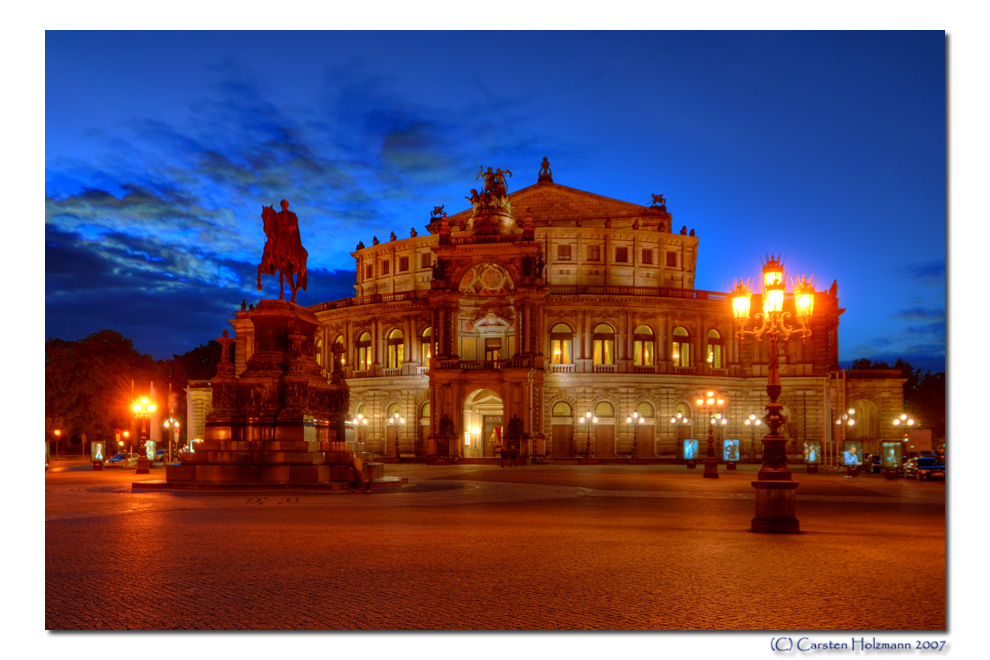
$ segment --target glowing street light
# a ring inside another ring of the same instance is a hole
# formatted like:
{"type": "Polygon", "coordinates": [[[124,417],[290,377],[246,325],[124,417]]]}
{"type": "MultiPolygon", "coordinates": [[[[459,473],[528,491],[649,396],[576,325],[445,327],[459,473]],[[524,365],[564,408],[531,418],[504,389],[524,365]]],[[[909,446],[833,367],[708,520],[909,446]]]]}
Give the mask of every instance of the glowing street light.
{"type": "Polygon", "coordinates": [[[405,420],[397,411],[393,416],[387,419],[387,423],[395,427],[396,429],[394,437],[394,451],[396,459],[400,457],[399,436],[398,427],[405,424],[405,420]]]}
{"type": "Polygon", "coordinates": [[[638,432],[639,425],[645,424],[645,418],[640,415],[637,410],[625,419],[627,424],[632,425],[633,431],[633,437],[632,458],[638,458],[638,440],[639,430],[638,432]]]}
{"type": "Polygon", "coordinates": [[[591,412],[586,412],[585,415],[579,418],[579,423],[586,425],[586,457],[590,459],[594,457],[594,452],[592,443],[590,441],[590,429],[593,424],[597,424],[599,420],[596,416],[593,416],[591,412]]]}
{"type": "MultiPolygon", "coordinates": [[[[164,427],[167,433],[171,429],[174,435],[174,444],[178,447],[180,428],[180,424],[178,420],[171,416],[166,420],[164,422],[164,427]]],[[[168,447],[168,462],[172,462],[173,451],[172,447],[173,443],[170,439],[168,447]]]]}
{"type": "Polygon", "coordinates": [[[755,440],[755,434],[757,427],[762,426],[762,419],[752,412],[744,421],[744,424],[751,428],[751,452],[753,460],[756,461],[755,440]]]}
{"type": "Polygon", "coordinates": [[[768,255],[762,267],[763,288],[761,298],[762,312],[755,315],[761,322],[760,328],[749,330],[752,295],[748,282],[737,281],[731,293],[731,304],[737,327],[736,337],[742,342],[747,336],[762,341],[764,336],[768,337],[770,358],[767,391],[770,398],[765,419],[770,432],[764,437],[763,464],[753,485],[756,490],[756,516],[752,521],[751,531],[763,532],[794,533],[799,532],[799,522],[795,515],[797,481],[793,481],[787,465],[786,439],[778,430],[787,422],[778,399],[781,392],[777,343],[779,339],[786,341],[793,335],[799,336],[803,343],[812,333],[810,326],[816,294],[813,281],[803,276],[794,283],[794,313],[784,310],[785,294],[785,271],[780,256],[768,255]],[[799,327],[787,324],[787,319],[796,315],[799,327]]]}
{"type": "MultiPolygon", "coordinates": [[[[670,419],[670,423],[675,427],[675,431],[680,428],[690,426],[691,423],[689,419],[680,412],[677,412],[675,416],[670,419]]],[[[696,466],[696,456],[692,455],[690,458],[686,457],[686,467],[693,470],[696,466]]],[[[677,433],[677,440],[680,440],[680,433],[677,433]]]]}
{"type": "Polygon", "coordinates": [[[727,424],[727,420],[722,414],[726,401],[722,396],[713,390],[708,390],[704,396],[698,398],[695,403],[699,411],[707,414],[709,418],[708,439],[707,437],[708,446],[706,458],[704,462],[705,469],[702,478],[718,478],[718,460],[714,447],[714,429],[716,425],[723,426],[727,424]]]}

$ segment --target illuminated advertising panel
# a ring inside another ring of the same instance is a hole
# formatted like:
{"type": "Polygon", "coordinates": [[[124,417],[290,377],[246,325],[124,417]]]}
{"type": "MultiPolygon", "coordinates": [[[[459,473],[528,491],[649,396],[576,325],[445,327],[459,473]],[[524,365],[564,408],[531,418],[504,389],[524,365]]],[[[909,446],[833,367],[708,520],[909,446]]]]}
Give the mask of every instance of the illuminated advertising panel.
{"type": "Polygon", "coordinates": [[[804,443],[804,461],[808,464],[816,464],[820,462],[821,458],[821,441],[808,441],[804,443]]]}
{"type": "Polygon", "coordinates": [[[739,460],[739,439],[723,439],[723,460],[730,462],[734,462],[739,460]]]}
{"type": "Polygon", "coordinates": [[[102,462],[105,458],[105,447],[104,442],[91,442],[91,460],[95,462],[102,462]]]}
{"type": "Polygon", "coordinates": [[[899,442],[886,442],[881,444],[881,451],[882,467],[887,468],[896,469],[900,468],[902,459],[902,444],[899,442]]]}
{"type": "Polygon", "coordinates": [[[860,465],[862,460],[862,442],[859,440],[848,440],[844,442],[843,457],[843,465],[860,465]]]}
{"type": "Polygon", "coordinates": [[[685,439],[683,442],[684,459],[689,460],[697,459],[698,455],[698,448],[699,444],[697,439],[685,439]]]}

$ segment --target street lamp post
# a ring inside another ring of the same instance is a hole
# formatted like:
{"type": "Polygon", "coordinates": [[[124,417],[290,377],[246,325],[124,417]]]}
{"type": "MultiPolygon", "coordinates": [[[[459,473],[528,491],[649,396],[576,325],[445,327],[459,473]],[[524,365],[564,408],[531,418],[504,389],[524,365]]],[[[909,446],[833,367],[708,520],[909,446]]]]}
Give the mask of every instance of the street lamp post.
{"type": "Polygon", "coordinates": [[[634,459],[638,458],[638,429],[640,425],[645,423],[645,418],[639,415],[638,411],[633,413],[629,416],[627,416],[626,421],[627,424],[633,425],[633,439],[632,454],[631,458],[634,459]]]}
{"type": "Polygon", "coordinates": [[[400,458],[399,435],[399,427],[405,424],[406,420],[397,412],[386,421],[395,428],[394,439],[394,451],[396,460],[400,458]]]}
{"type": "Polygon", "coordinates": [[[148,434],[150,434],[150,427],[146,429],[152,416],[156,409],[156,404],[150,401],[148,397],[143,397],[132,404],[132,409],[135,417],[138,421],[138,432],[139,440],[138,459],[136,473],[149,473],[150,460],[154,457],[148,455],[146,442],[148,434]],[[144,457],[141,456],[141,448],[143,447],[145,451],[144,457]]]}
{"type": "MultiPolygon", "coordinates": [[[[682,427],[690,426],[690,420],[686,417],[681,412],[677,412],[675,416],[671,418],[670,422],[675,428],[675,433],[682,427]]],[[[686,458],[686,465],[688,469],[694,469],[696,466],[696,461],[693,455],[690,459],[686,458]]],[[[679,432],[677,434],[677,441],[681,440],[679,432]]]]}
{"type": "Polygon", "coordinates": [[[590,440],[591,425],[598,423],[598,419],[590,411],[585,413],[585,415],[579,418],[579,423],[585,424],[586,432],[586,458],[590,459],[594,457],[594,453],[593,446],[590,440]]]}
{"type": "Polygon", "coordinates": [[[719,461],[715,453],[713,432],[716,425],[725,425],[727,421],[722,414],[725,401],[717,392],[709,390],[703,397],[696,399],[699,413],[704,412],[709,417],[708,434],[707,441],[708,445],[706,458],[704,462],[704,469],[703,478],[719,478],[718,467],[719,461]]]}
{"type": "MultiPolygon", "coordinates": [[[[844,453],[845,449],[844,445],[848,434],[848,427],[855,426],[856,422],[855,417],[855,408],[850,408],[835,421],[835,425],[842,431],[841,436],[842,444],[841,448],[844,453]]],[[[836,454],[837,450],[833,454],[833,458],[836,454]]]]}
{"type": "Polygon", "coordinates": [[[756,428],[762,425],[762,421],[756,414],[750,413],[743,423],[751,429],[751,456],[755,463],[756,458],[755,441],[755,436],[756,428]]]}
{"type": "Polygon", "coordinates": [[[902,445],[902,461],[908,457],[910,445],[908,444],[910,440],[910,430],[916,426],[917,422],[913,417],[907,414],[901,414],[899,417],[894,419],[892,424],[899,429],[903,429],[903,436],[901,441],[902,445]]]}
{"type": "Polygon", "coordinates": [[[164,423],[164,427],[166,430],[166,437],[170,429],[175,437],[169,439],[167,457],[168,462],[171,463],[173,459],[173,442],[178,447],[180,428],[180,424],[178,420],[170,416],[164,423]]]}
{"type": "Polygon", "coordinates": [[[756,532],[795,533],[800,531],[799,522],[795,515],[797,482],[793,481],[787,465],[786,440],[778,431],[787,421],[782,412],[783,405],[777,402],[781,392],[778,358],[778,340],[787,341],[793,334],[805,341],[812,333],[808,325],[812,318],[815,294],[813,282],[803,276],[794,285],[794,304],[799,327],[788,326],[786,322],[792,312],[784,311],[785,285],[785,273],[781,259],[770,254],[762,267],[763,284],[762,303],[763,312],[755,315],[762,322],[758,329],[748,330],[752,297],[748,283],[737,282],[731,294],[733,314],[738,327],[736,337],[742,342],[747,336],[761,341],[765,335],[769,341],[770,359],[767,390],[770,400],[764,420],[770,430],[764,438],[763,463],[758,473],[758,480],[752,483],[756,491],[756,515],[753,519],[751,529],[756,532]]]}

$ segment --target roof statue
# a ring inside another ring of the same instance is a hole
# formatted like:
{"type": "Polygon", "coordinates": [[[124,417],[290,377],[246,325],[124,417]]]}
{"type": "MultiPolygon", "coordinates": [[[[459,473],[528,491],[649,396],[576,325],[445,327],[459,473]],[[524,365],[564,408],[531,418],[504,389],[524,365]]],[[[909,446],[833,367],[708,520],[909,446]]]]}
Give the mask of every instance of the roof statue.
{"type": "Polygon", "coordinates": [[[431,221],[439,218],[442,216],[445,205],[438,206],[434,206],[433,210],[431,213],[431,221]]]}
{"type": "Polygon", "coordinates": [[[651,208],[658,208],[665,209],[666,202],[665,198],[663,194],[652,194],[652,199],[651,208]]]}
{"type": "Polygon", "coordinates": [[[538,175],[538,182],[547,182],[552,183],[552,172],[549,165],[548,158],[544,157],[541,164],[541,169],[538,175]]]}
{"type": "Polygon", "coordinates": [[[480,192],[476,189],[471,189],[471,194],[467,198],[473,206],[473,212],[468,224],[473,234],[499,234],[516,233],[520,231],[511,215],[512,209],[508,194],[506,175],[512,176],[511,171],[506,170],[481,167],[476,177],[483,180],[483,186],[480,192]]]}
{"type": "Polygon", "coordinates": [[[262,290],[261,274],[273,276],[278,272],[280,284],[280,293],[279,300],[285,300],[284,287],[287,279],[292,293],[290,302],[295,302],[298,289],[307,290],[307,273],[306,266],[308,253],[302,246],[296,214],[288,210],[289,202],[283,199],[280,203],[281,212],[274,212],[273,205],[263,206],[262,216],[266,238],[262,260],[258,267],[257,289],[262,290]]]}

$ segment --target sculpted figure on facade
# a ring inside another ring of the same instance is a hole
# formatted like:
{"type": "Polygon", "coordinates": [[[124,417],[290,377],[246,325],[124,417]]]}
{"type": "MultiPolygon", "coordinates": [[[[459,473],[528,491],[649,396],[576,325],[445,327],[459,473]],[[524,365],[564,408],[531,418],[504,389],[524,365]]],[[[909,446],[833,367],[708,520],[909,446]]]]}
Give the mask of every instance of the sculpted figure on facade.
{"type": "Polygon", "coordinates": [[[665,208],[666,202],[665,198],[663,194],[652,194],[652,201],[651,208],[665,208]]]}
{"type": "Polygon", "coordinates": [[[278,274],[280,283],[280,293],[279,300],[285,300],[284,287],[287,280],[292,293],[290,302],[295,302],[298,289],[307,289],[307,273],[306,268],[308,253],[302,246],[296,213],[288,210],[289,202],[283,199],[280,203],[281,212],[274,212],[273,205],[263,206],[262,215],[266,237],[262,260],[258,267],[257,289],[262,290],[261,275],[265,274],[271,276],[278,274]]]}

